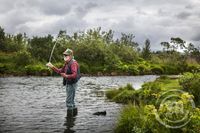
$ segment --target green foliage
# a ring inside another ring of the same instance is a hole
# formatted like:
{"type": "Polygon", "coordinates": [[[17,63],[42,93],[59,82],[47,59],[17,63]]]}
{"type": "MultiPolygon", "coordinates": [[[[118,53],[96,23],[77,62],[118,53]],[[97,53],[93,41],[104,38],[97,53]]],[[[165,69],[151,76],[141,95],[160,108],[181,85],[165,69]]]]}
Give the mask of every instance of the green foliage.
{"type": "MultiPolygon", "coordinates": [[[[191,110],[190,120],[188,124],[184,126],[177,129],[169,128],[159,122],[156,118],[156,116],[158,116],[162,118],[162,122],[169,126],[169,118],[171,120],[180,120],[185,114],[182,113],[180,108],[180,104],[184,104],[183,103],[179,101],[173,109],[172,111],[170,107],[172,103],[165,103],[163,106],[162,104],[158,110],[154,105],[135,106],[131,104],[128,105],[124,108],[123,109],[121,113],[116,127],[115,130],[116,133],[147,133],[145,132],[152,133],[187,133],[185,132],[192,133],[196,133],[200,131],[200,109],[198,108],[191,110]]],[[[170,123],[171,125],[170,126],[176,126],[176,122],[172,123],[170,123]]],[[[189,118],[185,120],[186,122],[189,118]]]]}
{"type": "Polygon", "coordinates": [[[16,52],[20,50],[24,50],[26,46],[27,43],[26,34],[23,34],[23,35],[20,33],[16,35],[12,35],[8,34],[5,33],[3,28],[0,27],[0,50],[6,52],[16,52]]]}
{"type": "MultiPolygon", "coordinates": [[[[194,99],[196,102],[194,92],[188,93],[183,93],[178,97],[173,99],[177,101],[166,100],[165,102],[159,102],[156,100],[164,95],[163,91],[167,90],[176,89],[181,89],[183,88],[179,85],[179,81],[184,88],[190,87],[190,89],[195,90],[196,94],[199,94],[195,88],[200,84],[199,80],[195,80],[200,78],[198,73],[195,74],[187,73],[180,79],[172,79],[166,76],[162,76],[153,82],[149,82],[144,84],[141,89],[134,91],[126,87],[122,87],[118,89],[113,90],[109,90],[109,92],[106,96],[116,102],[124,103],[128,103],[130,104],[123,109],[120,115],[115,131],[117,133],[125,132],[126,133],[134,132],[139,133],[149,132],[156,133],[176,133],[195,132],[195,133],[200,131],[200,108],[194,108],[191,104],[191,99],[194,99]],[[182,118],[186,115],[187,119],[183,119],[182,124],[190,120],[186,125],[177,129],[169,128],[165,125],[173,126],[177,126],[176,120],[182,120],[182,118]],[[162,122],[158,121],[158,116],[162,122]],[[187,115],[187,111],[191,112],[187,115]]],[[[188,90],[184,90],[189,92],[188,90]]]]}
{"type": "Polygon", "coordinates": [[[79,62],[81,63],[79,63],[80,67],[81,73],[86,74],[90,72],[89,67],[86,63],[79,62]]]}
{"type": "Polygon", "coordinates": [[[114,97],[120,93],[122,91],[119,89],[108,89],[110,90],[106,91],[106,96],[107,98],[112,100],[113,98],[114,97]]]}
{"type": "Polygon", "coordinates": [[[158,82],[148,82],[144,84],[143,84],[141,89],[139,91],[139,97],[143,104],[154,104],[157,99],[157,96],[158,98],[160,91],[161,93],[161,84],[158,82]]]}
{"type": "Polygon", "coordinates": [[[132,75],[139,75],[140,71],[139,71],[137,66],[135,65],[130,65],[128,69],[129,74],[132,75]]]}
{"type": "Polygon", "coordinates": [[[151,69],[150,67],[152,74],[163,74],[164,72],[163,68],[159,65],[151,65],[151,69]]]}
{"type": "Polygon", "coordinates": [[[125,107],[122,112],[120,116],[120,119],[118,121],[117,126],[115,130],[115,133],[132,133],[130,132],[139,133],[143,133],[144,131],[142,127],[145,123],[146,122],[141,120],[143,120],[143,115],[142,115],[144,112],[142,109],[136,106],[134,106],[130,104],[130,105],[125,107]],[[139,113],[140,115],[138,115],[139,113]]]}
{"type": "Polygon", "coordinates": [[[161,67],[163,68],[165,74],[179,74],[180,72],[179,70],[178,72],[177,66],[173,65],[175,66],[169,65],[165,65],[161,67]]]}
{"type": "Polygon", "coordinates": [[[134,40],[135,35],[122,33],[118,39],[113,39],[114,31],[110,30],[106,31],[102,31],[101,28],[90,29],[85,32],[76,32],[72,35],[68,35],[66,31],[61,30],[56,38],[50,35],[41,37],[35,36],[29,39],[24,32],[24,34],[19,33],[15,35],[8,34],[4,32],[4,29],[0,27],[0,51],[4,53],[3,56],[0,56],[1,67],[4,74],[14,72],[13,70],[19,71],[20,74],[24,70],[23,66],[28,65],[29,63],[33,64],[42,63],[44,64],[48,62],[53,46],[56,46],[53,53],[51,60],[52,63],[55,64],[59,62],[63,62],[63,57],[62,52],[67,48],[73,49],[75,59],[80,63],[81,71],[86,74],[99,75],[135,75],[158,74],[177,74],[185,72],[196,72],[200,71],[199,58],[200,53],[198,48],[196,48],[193,44],[185,45],[187,43],[180,38],[171,38],[171,42],[164,42],[160,43],[166,48],[163,51],[151,52],[150,47],[150,40],[145,40],[145,45],[142,51],[138,48],[138,44],[134,40]],[[14,66],[20,66],[20,69],[15,69],[12,67],[7,67],[7,64],[12,64],[14,66]],[[176,50],[181,47],[185,49],[185,53],[181,53],[176,50]],[[24,57],[19,51],[29,51],[24,53],[24,57]],[[7,57],[6,55],[10,55],[7,57]],[[26,56],[26,60],[24,60],[26,56]]]}
{"type": "Polygon", "coordinates": [[[200,65],[190,65],[190,63],[187,67],[187,71],[190,72],[196,73],[200,72],[200,65]]]}
{"type": "Polygon", "coordinates": [[[143,64],[139,64],[138,67],[138,68],[140,75],[151,74],[151,70],[150,69],[147,65],[143,64]]]}
{"type": "Polygon", "coordinates": [[[50,54],[51,51],[54,44],[53,41],[53,37],[50,35],[49,35],[45,37],[33,37],[30,41],[30,46],[28,47],[28,51],[30,52],[33,57],[40,61],[44,61],[47,62],[49,58],[50,54]]]}
{"type": "Polygon", "coordinates": [[[184,73],[184,75],[180,78],[179,82],[181,86],[182,86],[184,90],[191,93],[194,97],[194,98],[196,105],[200,106],[200,93],[199,89],[200,85],[200,73],[184,73]]]}
{"type": "Polygon", "coordinates": [[[29,76],[30,75],[45,76],[50,75],[50,71],[46,66],[42,65],[38,64],[40,65],[29,65],[25,67],[26,72],[29,76]]]}
{"type": "Polygon", "coordinates": [[[135,106],[130,104],[124,108],[121,113],[120,118],[117,124],[117,126],[115,130],[116,133],[147,133],[145,132],[154,133],[161,133],[159,132],[166,133],[170,133],[170,129],[168,129],[160,124],[156,119],[155,116],[156,110],[154,106],[153,105],[139,106],[135,106]]]}
{"type": "Polygon", "coordinates": [[[8,73],[9,67],[7,64],[4,64],[0,63],[0,73],[3,74],[8,73]]]}
{"type": "Polygon", "coordinates": [[[150,59],[151,57],[150,43],[150,41],[148,38],[145,42],[145,45],[142,50],[142,57],[145,59],[150,59]]]}
{"type": "MultiPolygon", "coordinates": [[[[135,91],[125,90],[123,90],[123,91],[114,97],[113,96],[113,101],[117,102],[118,103],[129,103],[130,102],[135,103],[136,101],[135,96],[136,98],[135,93],[136,95],[135,91]]],[[[137,101],[138,103],[138,98],[137,101]]]]}
{"type": "Polygon", "coordinates": [[[119,103],[123,103],[134,102],[136,101],[135,96],[135,90],[132,86],[131,84],[127,84],[125,87],[121,87],[118,89],[110,89],[107,91],[106,92],[106,96],[107,98],[119,103]]]}
{"type": "Polygon", "coordinates": [[[19,51],[18,53],[17,51],[16,57],[15,55],[14,62],[15,62],[17,67],[26,66],[26,65],[30,65],[32,62],[31,54],[29,52],[25,51],[19,51]]]}

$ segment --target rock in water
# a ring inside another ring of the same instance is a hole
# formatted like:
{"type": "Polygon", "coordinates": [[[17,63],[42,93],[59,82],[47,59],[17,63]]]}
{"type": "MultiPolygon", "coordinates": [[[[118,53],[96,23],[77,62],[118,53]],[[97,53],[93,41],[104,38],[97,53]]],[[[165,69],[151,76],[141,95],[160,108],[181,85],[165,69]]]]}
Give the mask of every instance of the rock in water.
{"type": "Polygon", "coordinates": [[[106,115],[106,111],[99,111],[101,112],[96,112],[92,114],[94,115],[104,115],[105,116],[106,115]]]}

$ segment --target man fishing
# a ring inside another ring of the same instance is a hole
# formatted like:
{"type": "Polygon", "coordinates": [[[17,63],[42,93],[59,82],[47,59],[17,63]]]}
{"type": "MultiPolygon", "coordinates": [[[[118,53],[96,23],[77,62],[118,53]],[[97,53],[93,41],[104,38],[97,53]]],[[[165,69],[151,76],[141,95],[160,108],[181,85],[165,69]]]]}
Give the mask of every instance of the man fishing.
{"type": "Polygon", "coordinates": [[[65,49],[67,50],[63,52],[64,58],[65,63],[63,67],[58,69],[58,68],[51,64],[50,62],[46,64],[49,67],[54,71],[59,74],[63,77],[63,85],[66,85],[66,91],[67,95],[66,100],[67,114],[71,112],[72,113],[74,113],[71,115],[77,114],[77,108],[76,108],[74,100],[75,96],[75,92],[77,88],[77,83],[80,78],[80,70],[78,62],[75,59],[74,61],[73,51],[70,49],[65,49]]]}

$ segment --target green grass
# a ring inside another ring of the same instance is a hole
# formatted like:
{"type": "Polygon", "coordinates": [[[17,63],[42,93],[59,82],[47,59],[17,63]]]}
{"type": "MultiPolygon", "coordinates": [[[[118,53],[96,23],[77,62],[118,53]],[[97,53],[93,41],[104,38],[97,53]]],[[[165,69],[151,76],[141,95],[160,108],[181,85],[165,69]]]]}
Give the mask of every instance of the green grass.
{"type": "MultiPolygon", "coordinates": [[[[185,89],[179,84],[180,80],[183,85],[184,82],[187,86],[188,82],[187,83],[188,79],[191,79],[191,75],[185,75],[179,79],[170,78],[165,76],[162,76],[153,82],[149,82],[144,84],[140,90],[129,90],[121,88],[122,89],[109,90],[109,92],[113,96],[107,98],[112,98],[113,101],[118,102],[122,102],[126,104],[126,105],[122,110],[119,117],[117,124],[115,128],[115,133],[146,133],[144,132],[153,133],[196,133],[200,132],[200,108],[192,108],[189,106],[184,106],[184,110],[190,109],[191,118],[189,123],[183,127],[176,129],[167,128],[159,122],[156,118],[156,114],[164,117],[163,121],[169,123],[165,118],[170,118],[170,120],[174,120],[178,119],[183,118],[182,114],[180,113],[180,109],[177,109],[178,106],[173,110],[176,111],[176,116],[170,116],[169,110],[166,110],[171,105],[170,101],[163,104],[166,106],[157,106],[156,103],[157,97],[164,91],[172,89],[185,89]],[[133,98],[136,99],[136,96],[140,100],[139,104],[133,104],[130,102],[133,98]]],[[[180,103],[184,102],[184,105],[187,103],[188,97],[193,98],[193,95],[188,93],[184,93],[184,95],[181,95],[182,100],[176,103],[180,103]]],[[[176,126],[176,123],[170,123],[172,126],[176,126]]],[[[193,79],[195,81],[199,78],[197,77],[193,79]]],[[[196,85],[194,88],[198,88],[196,85]]],[[[196,82],[193,83],[197,84],[196,82]]],[[[197,94],[199,93],[194,93],[197,94]]]]}
{"type": "Polygon", "coordinates": [[[112,101],[114,101],[120,103],[127,103],[133,101],[135,96],[135,90],[132,86],[131,84],[127,84],[125,87],[121,87],[118,89],[110,89],[107,91],[106,92],[106,97],[112,101]]]}
{"type": "Polygon", "coordinates": [[[127,85],[127,86],[119,88],[120,89],[109,89],[106,93],[106,97],[112,101],[119,103],[124,103],[135,102],[139,103],[142,101],[150,103],[153,103],[156,99],[158,94],[163,91],[173,89],[182,89],[182,88],[179,84],[179,80],[177,79],[171,79],[167,77],[165,78],[162,77],[157,79],[153,82],[150,82],[143,84],[142,88],[138,90],[134,90],[133,87],[132,89],[130,84],[127,85]]]}
{"type": "Polygon", "coordinates": [[[178,89],[182,89],[181,85],[179,83],[179,79],[173,79],[167,78],[165,79],[159,78],[154,82],[159,83],[160,83],[162,91],[163,90],[178,89]]]}

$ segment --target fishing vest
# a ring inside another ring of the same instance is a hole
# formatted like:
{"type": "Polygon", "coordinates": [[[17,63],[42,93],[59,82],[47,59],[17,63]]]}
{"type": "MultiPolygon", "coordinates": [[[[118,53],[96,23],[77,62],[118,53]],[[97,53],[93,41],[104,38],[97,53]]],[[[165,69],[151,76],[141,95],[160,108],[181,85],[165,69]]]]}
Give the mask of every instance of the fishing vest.
{"type": "MultiPolygon", "coordinates": [[[[81,78],[80,69],[79,65],[78,65],[76,78],[74,79],[63,78],[63,85],[69,84],[73,84],[77,82],[79,82],[77,81],[81,78]]],[[[72,74],[71,67],[71,65],[77,60],[72,59],[67,65],[67,69],[66,74],[68,75],[72,74]]]]}

